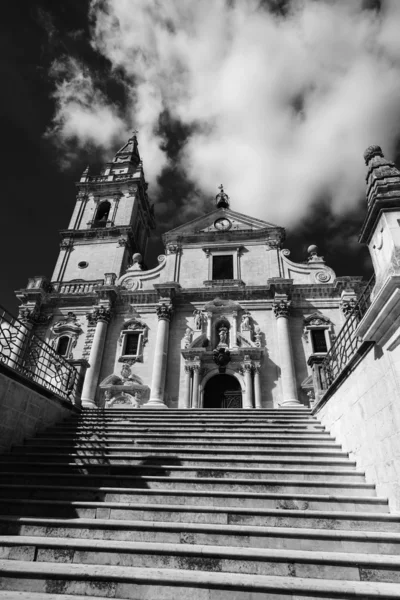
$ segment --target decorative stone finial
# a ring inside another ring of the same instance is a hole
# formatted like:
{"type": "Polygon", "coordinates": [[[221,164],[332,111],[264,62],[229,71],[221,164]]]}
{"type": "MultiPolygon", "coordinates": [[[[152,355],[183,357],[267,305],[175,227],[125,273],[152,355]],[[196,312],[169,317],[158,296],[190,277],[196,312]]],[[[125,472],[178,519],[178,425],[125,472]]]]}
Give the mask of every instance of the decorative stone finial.
{"type": "Polygon", "coordinates": [[[307,261],[308,263],[313,262],[324,262],[324,258],[323,257],[318,255],[318,247],[315,245],[310,245],[307,250],[309,257],[308,255],[307,261]]]}
{"type": "Polygon", "coordinates": [[[384,157],[381,147],[377,145],[370,145],[365,151],[363,157],[364,155],[365,164],[368,165],[371,159],[375,157],[376,156],[384,157]]]}
{"type": "Polygon", "coordinates": [[[216,202],[217,208],[228,208],[229,206],[229,197],[224,191],[224,189],[222,183],[219,187],[220,191],[221,190],[219,194],[217,194],[216,198],[216,202]]]}

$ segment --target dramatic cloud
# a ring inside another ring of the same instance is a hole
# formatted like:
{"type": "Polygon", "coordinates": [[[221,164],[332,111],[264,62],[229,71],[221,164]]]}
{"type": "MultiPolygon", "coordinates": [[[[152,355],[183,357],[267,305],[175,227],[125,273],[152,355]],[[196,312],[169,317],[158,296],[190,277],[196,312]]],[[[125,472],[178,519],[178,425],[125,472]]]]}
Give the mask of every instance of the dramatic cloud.
{"type": "Polygon", "coordinates": [[[366,9],[362,0],[290,1],[283,15],[269,10],[269,4],[248,0],[91,0],[92,46],[107,59],[124,83],[128,100],[126,111],[122,115],[96,87],[95,78],[77,61],[55,66],[58,108],[54,130],[61,141],[76,140],[83,146],[89,142],[108,149],[134,125],[139,129],[140,146],[148,179],[155,190],[157,178],[169,163],[160,117],[166,113],[190,131],[178,157],[178,164],[200,193],[196,196],[200,211],[201,194],[214,195],[218,184],[223,182],[231,198],[233,209],[286,225],[292,225],[305,215],[317,199],[330,200],[334,214],[341,215],[354,207],[363,191],[364,179],[363,150],[372,143],[380,143],[389,157],[393,152],[400,133],[400,4],[397,0],[383,1],[380,12],[366,9]]]}

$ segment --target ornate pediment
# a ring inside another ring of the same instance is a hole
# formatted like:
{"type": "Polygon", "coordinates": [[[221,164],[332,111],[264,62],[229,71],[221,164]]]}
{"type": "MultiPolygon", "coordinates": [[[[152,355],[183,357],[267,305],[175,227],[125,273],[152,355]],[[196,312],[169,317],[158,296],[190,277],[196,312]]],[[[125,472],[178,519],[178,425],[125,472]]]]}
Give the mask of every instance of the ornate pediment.
{"type": "Polygon", "coordinates": [[[213,242],[227,238],[232,241],[244,240],[253,238],[272,241],[276,243],[278,247],[285,237],[285,232],[283,228],[268,222],[233,211],[227,208],[220,208],[183,225],[182,225],[164,234],[163,239],[166,246],[176,243],[195,242],[202,240],[209,242],[213,242]]]}

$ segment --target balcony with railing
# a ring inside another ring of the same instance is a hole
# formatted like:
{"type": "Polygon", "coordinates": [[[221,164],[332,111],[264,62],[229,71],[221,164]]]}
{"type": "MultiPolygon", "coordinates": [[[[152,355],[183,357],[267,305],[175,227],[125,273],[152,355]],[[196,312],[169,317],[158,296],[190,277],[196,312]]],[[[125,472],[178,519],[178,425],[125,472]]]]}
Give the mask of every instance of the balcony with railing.
{"type": "Polygon", "coordinates": [[[375,284],[375,274],[369,281],[362,293],[348,314],[346,321],[337,336],[333,344],[320,365],[320,376],[319,378],[322,391],[326,391],[339,377],[345,370],[352,361],[359,351],[363,343],[356,333],[358,326],[371,304],[371,294],[375,284]]]}
{"type": "Polygon", "coordinates": [[[31,382],[60,398],[75,405],[79,405],[80,392],[82,385],[82,374],[53,348],[48,344],[30,331],[29,327],[0,306],[0,364],[4,365],[24,378],[28,384],[31,382]]]}

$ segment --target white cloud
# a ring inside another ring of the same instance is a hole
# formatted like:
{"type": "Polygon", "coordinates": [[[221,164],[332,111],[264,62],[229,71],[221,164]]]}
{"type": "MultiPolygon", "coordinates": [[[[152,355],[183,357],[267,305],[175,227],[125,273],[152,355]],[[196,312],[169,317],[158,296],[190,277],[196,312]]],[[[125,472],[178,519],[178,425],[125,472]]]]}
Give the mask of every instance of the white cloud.
{"type": "Polygon", "coordinates": [[[57,136],[61,142],[68,140],[77,140],[81,145],[94,144],[106,147],[114,140],[126,134],[126,126],[116,107],[108,104],[106,98],[95,86],[90,73],[86,68],[75,60],[69,59],[62,63],[57,62],[53,64],[51,74],[58,82],[56,90],[54,95],[57,103],[57,111],[51,134],[57,136]]]}
{"type": "Polygon", "coordinates": [[[95,90],[89,76],[77,66],[58,88],[59,110],[56,121],[60,137],[77,136],[83,145],[89,140],[105,147],[133,123],[138,127],[141,150],[148,178],[153,185],[167,162],[161,137],[156,134],[160,114],[165,110],[192,130],[179,160],[188,175],[205,195],[214,194],[222,181],[231,197],[232,208],[285,225],[292,225],[307,212],[317,197],[331,197],[334,212],[340,214],[353,207],[364,187],[363,150],[372,143],[380,143],[389,157],[400,132],[400,9],[398,0],[385,1],[380,14],[363,10],[361,0],[292,1],[290,12],[284,17],[275,16],[254,0],[235,2],[214,0],[92,0],[91,15],[93,22],[92,45],[123,72],[128,82],[129,108],[123,118],[95,90]]]}

